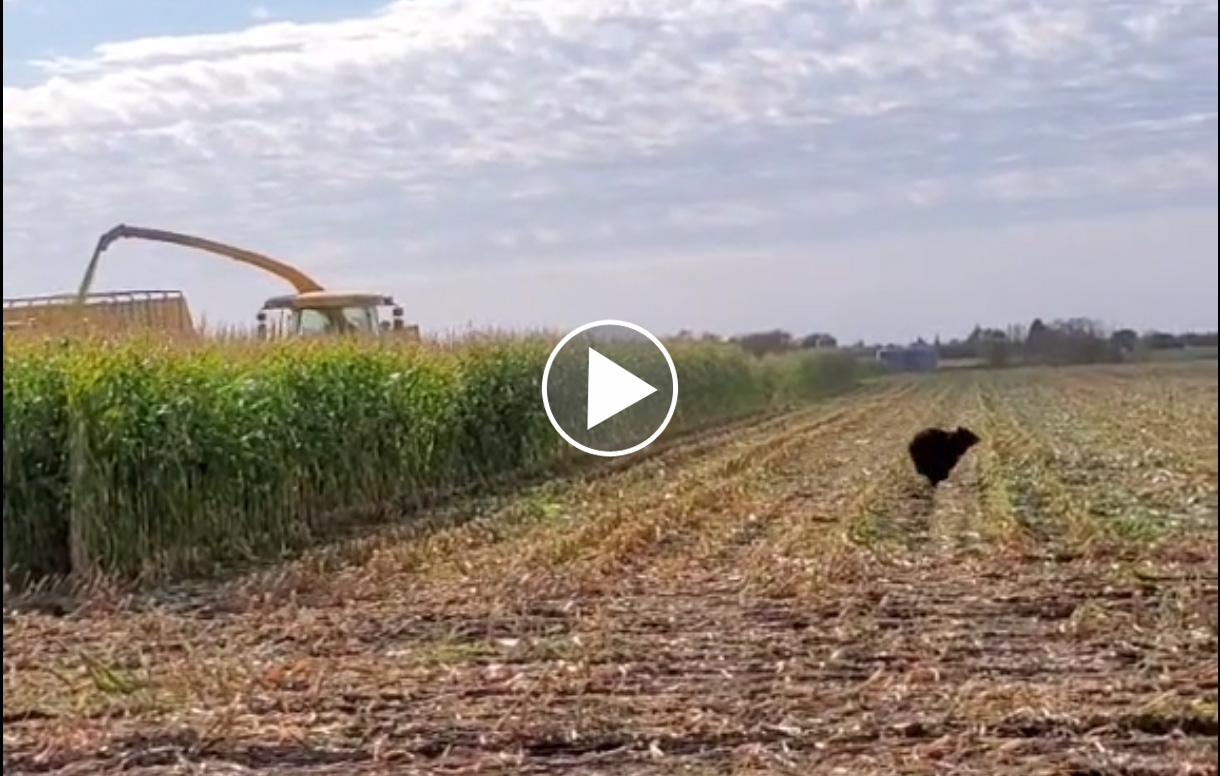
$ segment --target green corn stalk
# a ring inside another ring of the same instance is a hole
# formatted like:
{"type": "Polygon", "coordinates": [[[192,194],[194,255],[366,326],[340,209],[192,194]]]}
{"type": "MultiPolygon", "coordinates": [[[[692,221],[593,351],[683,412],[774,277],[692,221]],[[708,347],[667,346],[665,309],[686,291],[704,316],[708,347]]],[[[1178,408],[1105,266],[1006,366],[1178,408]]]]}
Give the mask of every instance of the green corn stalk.
{"type": "MultiPolygon", "coordinates": [[[[4,560],[6,577],[37,577],[59,572],[149,580],[219,572],[234,564],[271,560],[324,540],[352,516],[396,513],[432,494],[490,479],[534,475],[585,456],[555,435],[539,400],[542,371],[555,340],[545,336],[481,337],[445,348],[353,340],[220,341],[182,342],[150,335],[109,338],[37,339],[4,336],[4,560]]],[[[680,380],[680,402],[663,440],[757,412],[849,389],[858,378],[854,361],[842,355],[809,353],[759,361],[730,344],[677,342],[669,345],[680,380]]],[[[650,431],[656,411],[637,404],[595,429],[597,445],[612,446],[650,431]]],[[[601,348],[603,353],[657,386],[668,384],[668,373],[646,346],[612,343],[601,348]]],[[[580,369],[553,374],[553,390],[584,391],[580,369]]]]}

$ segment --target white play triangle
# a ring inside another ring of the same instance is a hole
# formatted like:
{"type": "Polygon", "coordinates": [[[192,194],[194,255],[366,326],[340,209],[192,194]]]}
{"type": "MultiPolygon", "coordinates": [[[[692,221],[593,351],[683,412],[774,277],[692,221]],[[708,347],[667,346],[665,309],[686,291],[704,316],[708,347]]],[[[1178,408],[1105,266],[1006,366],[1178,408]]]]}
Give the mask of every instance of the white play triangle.
{"type": "Polygon", "coordinates": [[[590,429],[654,393],[658,390],[590,347],[589,354],[587,417],[587,429],[590,429]]]}

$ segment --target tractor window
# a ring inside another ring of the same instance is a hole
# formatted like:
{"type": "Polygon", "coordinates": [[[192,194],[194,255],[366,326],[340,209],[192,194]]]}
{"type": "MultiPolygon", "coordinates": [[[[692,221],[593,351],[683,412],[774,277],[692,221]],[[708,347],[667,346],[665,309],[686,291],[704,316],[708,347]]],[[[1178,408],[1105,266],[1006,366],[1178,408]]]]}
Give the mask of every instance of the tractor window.
{"type": "Polygon", "coordinates": [[[349,326],[361,331],[376,331],[378,327],[376,308],[359,306],[360,307],[347,307],[343,309],[343,315],[349,326]]]}
{"type": "Polygon", "coordinates": [[[298,311],[296,315],[296,329],[302,335],[328,334],[338,332],[365,331],[377,331],[377,319],[375,307],[351,306],[343,308],[309,308],[298,311]]]}

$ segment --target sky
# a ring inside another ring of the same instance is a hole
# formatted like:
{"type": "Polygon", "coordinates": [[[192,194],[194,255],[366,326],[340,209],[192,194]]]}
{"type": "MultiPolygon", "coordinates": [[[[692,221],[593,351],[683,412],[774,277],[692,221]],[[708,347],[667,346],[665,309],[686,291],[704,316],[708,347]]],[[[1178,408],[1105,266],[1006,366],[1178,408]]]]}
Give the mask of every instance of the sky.
{"type": "MultiPolygon", "coordinates": [[[[178,230],[250,248],[296,264],[328,287],[390,292],[425,331],[477,327],[569,329],[594,319],[624,319],[657,331],[828,331],[846,340],[893,341],[962,335],[975,325],[1075,316],[1145,329],[1217,327],[1217,0],[412,0],[140,2],[133,0],[4,0],[4,297],[76,290],[98,234],[119,223],[178,230]]],[[[105,253],[94,289],[179,289],[208,323],[249,323],[265,298],[291,289],[259,270],[179,247],[122,241],[105,253]]]]}

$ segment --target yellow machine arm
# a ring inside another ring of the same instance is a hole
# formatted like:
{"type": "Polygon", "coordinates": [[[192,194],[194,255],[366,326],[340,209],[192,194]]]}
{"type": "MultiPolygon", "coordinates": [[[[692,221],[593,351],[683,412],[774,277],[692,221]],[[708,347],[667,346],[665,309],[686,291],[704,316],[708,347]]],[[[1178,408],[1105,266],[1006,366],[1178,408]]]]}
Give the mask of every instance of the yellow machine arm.
{"type": "Polygon", "coordinates": [[[325,290],[319,283],[300,270],[277,260],[261,254],[203,238],[162,230],[120,224],[105,233],[99,238],[77,294],[78,303],[83,303],[91,289],[101,254],[107,250],[113,242],[121,238],[133,238],[173,244],[217,254],[258,268],[280,277],[293,285],[297,293],[307,293],[325,290]]]}

